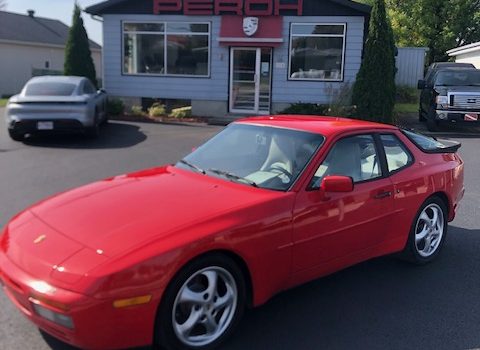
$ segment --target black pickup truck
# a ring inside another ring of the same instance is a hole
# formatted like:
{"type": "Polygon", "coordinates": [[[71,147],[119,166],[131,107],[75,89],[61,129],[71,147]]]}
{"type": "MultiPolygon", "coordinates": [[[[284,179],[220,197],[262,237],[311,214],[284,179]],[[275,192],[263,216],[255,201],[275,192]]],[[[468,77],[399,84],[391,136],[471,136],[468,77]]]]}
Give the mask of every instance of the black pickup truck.
{"type": "Polygon", "coordinates": [[[436,71],[429,75],[425,81],[419,81],[418,87],[422,90],[420,100],[419,116],[421,121],[426,121],[428,130],[431,131],[436,131],[440,123],[448,122],[453,123],[467,122],[472,123],[479,123],[480,109],[480,70],[472,68],[460,68],[444,68],[436,71]]]}

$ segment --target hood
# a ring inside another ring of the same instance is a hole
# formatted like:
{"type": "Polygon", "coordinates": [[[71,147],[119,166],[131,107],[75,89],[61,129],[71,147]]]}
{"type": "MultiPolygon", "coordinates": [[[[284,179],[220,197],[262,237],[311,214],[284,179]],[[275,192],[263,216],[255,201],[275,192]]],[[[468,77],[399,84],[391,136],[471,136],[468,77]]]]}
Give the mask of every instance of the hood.
{"type": "Polygon", "coordinates": [[[435,89],[439,95],[447,95],[448,93],[463,92],[469,92],[473,93],[480,94],[480,86],[436,86],[435,89]]]}
{"type": "MultiPolygon", "coordinates": [[[[280,196],[282,193],[255,188],[168,166],[120,176],[98,182],[55,196],[32,207],[9,225],[8,231],[10,243],[11,259],[27,271],[37,258],[48,269],[61,265],[73,274],[53,272],[55,278],[61,278],[63,282],[74,283],[77,279],[100,263],[113,257],[133,250],[154,241],[173,239],[177,233],[228,212],[280,196]],[[31,259],[22,259],[20,251],[25,249],[31,259]],[[45,235],[44,241],[37,244],[31,243],[41,235],[45,235]]],[[[41,269],[42,277],[46,271],[41,269]]]]}

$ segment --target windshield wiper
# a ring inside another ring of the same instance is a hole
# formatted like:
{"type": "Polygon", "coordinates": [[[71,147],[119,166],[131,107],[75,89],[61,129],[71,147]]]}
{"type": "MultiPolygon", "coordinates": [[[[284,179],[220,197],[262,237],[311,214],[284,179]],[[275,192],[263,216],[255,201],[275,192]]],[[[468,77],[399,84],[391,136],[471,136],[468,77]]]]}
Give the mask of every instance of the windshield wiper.
{"type": "Polygon", "coordinates": [[[195,165],[183,159],[179,161],[179,162],[186,165],[195,170],[205,175],[206,173],[206,171],[195,165]]]}
{"type": "Polygon", "coordinates": [[[248,184],[254,187],[258,187],[258,185],[253,181],[237,175],[230,172],[216,169],[210,168],[212,169],[208,169],[208,171],[219,175],[224,176],[229,179],[247,183],[248,184]]]}

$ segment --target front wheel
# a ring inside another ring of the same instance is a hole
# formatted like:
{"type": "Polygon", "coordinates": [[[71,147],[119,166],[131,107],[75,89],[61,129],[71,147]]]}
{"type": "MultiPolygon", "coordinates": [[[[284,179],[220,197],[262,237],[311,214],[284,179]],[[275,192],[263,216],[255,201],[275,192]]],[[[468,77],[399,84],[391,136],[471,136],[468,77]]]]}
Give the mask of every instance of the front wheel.
{"type": "Polygon", "coordinates": [[[11,139],[15,141],[23,141],[25,136],[26,135],[17,132],[13,130],[9,129],[8,132],[11,139]]]}
{"type": "Polygon", "coordinates": [[[420,209],[412,225],[407,244],[403,252],[403,257],[407,260],[416,264],[422,265],[430,262],[436,258],[440,251],[444,243],[446,237],[448,224],[447,221],[447,209],[445,204],[439,197],[432,197],[425,202],[420,209]]]}
{"type": "Polygon", "coordinates": [[[235,263],[223,255],[213,255],[200,258],[186,266],[173,280],[167,289],[162,303],[158,312],[156,326],[156,342],[160,349],[211,349],[217,346],[227,338],[241,318],[245,308],[246,291],[244,279],[241,271],[235,263]]]}

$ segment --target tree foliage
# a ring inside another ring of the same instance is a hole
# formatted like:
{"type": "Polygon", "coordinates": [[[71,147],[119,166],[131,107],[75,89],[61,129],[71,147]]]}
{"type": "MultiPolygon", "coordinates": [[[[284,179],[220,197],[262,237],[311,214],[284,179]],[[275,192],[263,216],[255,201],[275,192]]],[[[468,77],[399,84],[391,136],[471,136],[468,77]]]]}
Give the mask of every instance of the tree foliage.
{"type": "Polygon", "coordinates": [[[70,29],[68,39],[66,46],[65,55],[64,74],[71,76],[82,76],[90,79],[94,85],[98,87],[95,68],[92,57],[87,33],[84,26],[83,20],[81,16],[81,10],[77,3],[75,6],[73,16],[72,26],[70,29]]]}
{"type": "MultiPolygon", "coordinates": [[[[387,9],[391,20],[397,46],[425,46],[429,48],[428,59],[429,63],[448,60],[447,50],[464,45],[480,41],[480,0],[386,0],[387,9]]],[[[371,5],[374,0],[357,0],[371,5]]]]}
{"type": "Polygon", "coordinates": [[[363,61],[354,86],[352,100],[353,104],[357,106],[357,113],[360,118],[370,120],[378,121],[386,123],[391,123],[393,119],[393,110],[395,102],[395,46],[392,29],[386,13],[385,4],[384,0],[374,0],[371,16],[368,36],[365,45],[365,49],[363,61]]]}

